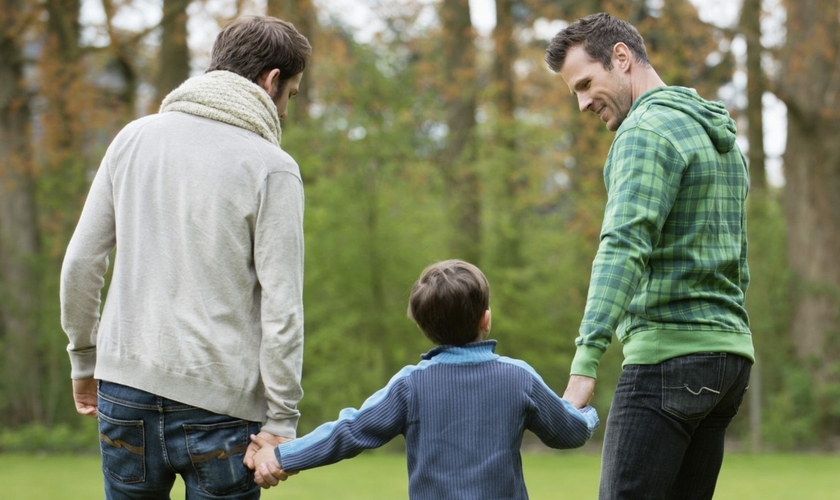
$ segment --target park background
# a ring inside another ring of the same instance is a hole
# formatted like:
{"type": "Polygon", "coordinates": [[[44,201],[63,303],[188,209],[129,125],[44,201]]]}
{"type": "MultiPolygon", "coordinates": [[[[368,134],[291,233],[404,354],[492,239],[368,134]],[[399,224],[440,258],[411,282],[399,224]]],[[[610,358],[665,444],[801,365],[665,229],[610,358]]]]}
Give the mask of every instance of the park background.
{"type": "MultiPolygon", "coordinates": [[[[833,0],[167,0],[1,0],[0,21],[0,453],[95,453],[98,447],[94,421],[76,416],[72,401],[66,343],[59,321],[58,278],[64,252],[104,150],[121,127],[131,120],[156,111],[161,98],[187,78],[205,71],[213,38],[227,21],[243,13],[266,13],[291,21],[312,42],[314,56],[283,125],[283,147],[299,162],[306,192],[305,345],[301,434],[336,416],[342,407],[357,406],[403,365],[416,363],[430,345],[404,315],[409,289],[421,270],[432,261],[459,257],[480,265],[491,283],[497,353],[527,360],[558,393],[565,388],[606,200],[601,169],[613,136],[594,115],[580,113],[564,82],[542,60],[549,39],[572,19],[603,10],[630,21],[643,33],[652,63],[667,84],[691,87],[707,98],[724,101],[736,121],[750,170],[749,235],[752,282],[746,298],[757,354],[749,396],[728,432],[731,451],[836,454],[840,447],[840,16],[840,2],[833,0]]],[[[594,404],[605,420],[622,359],[617,342],[603,359],[594,404]]],[[[590,448],[596,453],[602,427],[590,448]]]]}

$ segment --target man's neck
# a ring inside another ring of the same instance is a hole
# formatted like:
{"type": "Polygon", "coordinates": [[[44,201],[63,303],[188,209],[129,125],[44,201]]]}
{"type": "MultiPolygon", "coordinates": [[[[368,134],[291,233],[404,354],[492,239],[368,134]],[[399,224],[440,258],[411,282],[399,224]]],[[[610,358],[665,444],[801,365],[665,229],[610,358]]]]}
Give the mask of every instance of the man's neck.
{"type": "Polygon", "coordinates": [[[634,102],[642,95],[655,88],[661,87],[666,85],[656,72],[653,67],[640,66],[637,77],[631,85],[631,90],[634,102]]]}

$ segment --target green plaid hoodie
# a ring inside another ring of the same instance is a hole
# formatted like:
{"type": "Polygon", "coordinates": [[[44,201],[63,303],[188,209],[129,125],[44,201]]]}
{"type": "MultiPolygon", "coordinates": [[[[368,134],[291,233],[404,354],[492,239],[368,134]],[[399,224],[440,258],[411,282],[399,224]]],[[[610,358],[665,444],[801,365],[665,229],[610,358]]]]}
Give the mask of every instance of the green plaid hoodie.
{"type": "Polygon", "coordinates": [[[746,213],[748,174],[744,158],[735,141],[735,124],[722,104],[702,99],[694,90],[680,87],[658,87],[637,98],[617,132],[605,165],[604,176],[608,195],[599,248],[593,264],[589,291],[571,374],[594,377],[601,357],[615,333],[624,346],[624,364],[656,364],[677,356],[700,352],[730,352],[755,360],[744,299],[750,277],[747,264],[746,213]]]}

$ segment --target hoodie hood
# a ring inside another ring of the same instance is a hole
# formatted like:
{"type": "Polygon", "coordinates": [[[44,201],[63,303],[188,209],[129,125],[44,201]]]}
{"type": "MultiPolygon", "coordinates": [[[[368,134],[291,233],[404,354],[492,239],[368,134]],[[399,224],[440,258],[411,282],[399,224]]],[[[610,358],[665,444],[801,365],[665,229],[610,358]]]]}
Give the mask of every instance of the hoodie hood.
{"type": "Polygon", "coordinates": [[[707,101],[699,96],[695,90],[683,87],[666,86],[653,89],[644,94],[634,102],[628,115],[641,105],[650,106],[663,106],[680,111],[689,116],[701,125],[707,133],[718,152],[724,154],[732,150],[735,144],[736,136],[736,126],[722,102],[707,101]]]}

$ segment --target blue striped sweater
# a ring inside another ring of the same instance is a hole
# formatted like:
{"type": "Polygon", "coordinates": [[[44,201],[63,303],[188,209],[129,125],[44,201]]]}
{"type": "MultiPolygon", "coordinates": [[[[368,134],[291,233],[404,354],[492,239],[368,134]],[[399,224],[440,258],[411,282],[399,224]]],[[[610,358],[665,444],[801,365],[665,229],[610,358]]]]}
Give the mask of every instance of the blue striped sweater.
{"type": "Polygon", "coordinates": [[[524,431],[531,430],[548,446],[559,449],[581,447],[600,423],[596,411],[590,405],[580,411],[553,392],[528,363],[495,354],[496,340],[486,340],[461,347],[440,346],[423,355],[420,364],[403,367],[385,387],[369,397],[359,409],[348,408],[341,411],[336,421],[323,424],[307,435],[279,446],[274,453],[286,471],[298,471],[330,464],[358,455],[362,450],[380,447],[401,433],[405,436],[409,479],[409,497],[413,500],[461,500],[528,499],[523,476],[520,449],[524,431]]]}

